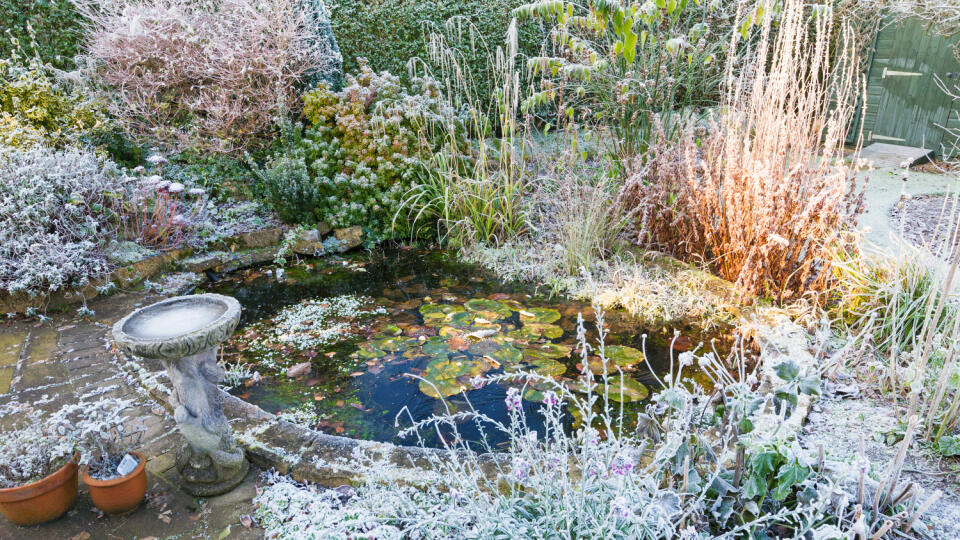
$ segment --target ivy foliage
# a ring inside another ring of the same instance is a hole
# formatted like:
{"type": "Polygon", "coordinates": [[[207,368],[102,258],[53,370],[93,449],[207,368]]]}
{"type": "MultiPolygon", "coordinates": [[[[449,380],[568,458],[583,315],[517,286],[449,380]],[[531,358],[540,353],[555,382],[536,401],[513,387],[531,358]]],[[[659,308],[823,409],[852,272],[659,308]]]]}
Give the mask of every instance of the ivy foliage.
{"type": "Polygon", "coordinates": [[[50,64],[60,69],[73,69],[74,57],[78,54],[83,31],[82,25],[73,5],[69,0],[0,0],[0,13],[2,13],[4,33],[0,37],[0,58],[9,58],[19,50],[35,51],[41,62],[50,64]]]}
{"type": "MultiPolygon", "coordinates": [[[[354,0],[330,0],[326,3],[330,10],[333,28],[343,56],[344,72],[355,72],[360,66],[357,58],[366,58],[374,71],[385,71],[408,80],[407,62],[412,58],[428,59],[429,34],[440,31],[446,38],[447,44],[455,50],[464,72],[472,76],[477,99],[485,104],[493,91],[490,58],[498,46],[503,46],[508,25],[512,17],[512,9],[522,4],[520,0],[379,0],[359,2],[354,0]]],[[[532,56],[540,49],[545,36],[539,23],[529,22],[518,27],[518,45],[521,53],[532,56]]]]}

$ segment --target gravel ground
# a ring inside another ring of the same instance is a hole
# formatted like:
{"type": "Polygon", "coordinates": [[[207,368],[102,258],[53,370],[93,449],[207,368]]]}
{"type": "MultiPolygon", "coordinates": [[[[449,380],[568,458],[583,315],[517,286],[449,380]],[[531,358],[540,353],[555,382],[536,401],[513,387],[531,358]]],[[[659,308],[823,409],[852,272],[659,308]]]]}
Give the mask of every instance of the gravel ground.
{"type": "MultiPolygon", "coordinates": [[[[801,445],[812,450],[822,447],[828,459],[850,462],[856,455],[861,441],[874,470],[883,475],[898,449],[898,445],[887,445],[883,439],[899,426],[891,403],[881,399],[861,396],[854,399],[824,399],[818,402],[809,416],[800,439],[801,445]]],[[[906,457],[901,485],[912,482],[919,484],[927,495],[939,489],[943,494],[937,503],[923,515],[923,519],[931,528],[930,539],[960,538],[960,473],[960,461],[935,454],[929,448],[914,443],[906,457]]]]}
{"type": "Polygon", "coordinates": [[[896,231],[902,231],[903,236],[912,244],[919,247],[925,247],[935,254],[944,258],[949,258],[945,253],[946,244],[950,231],[950,216],[955,210],[954,203],[951,195],[925,195],[913,197],[905,201],[902,210],[898,206],[894,206],[890,212],[891,227],[896,231]]]}

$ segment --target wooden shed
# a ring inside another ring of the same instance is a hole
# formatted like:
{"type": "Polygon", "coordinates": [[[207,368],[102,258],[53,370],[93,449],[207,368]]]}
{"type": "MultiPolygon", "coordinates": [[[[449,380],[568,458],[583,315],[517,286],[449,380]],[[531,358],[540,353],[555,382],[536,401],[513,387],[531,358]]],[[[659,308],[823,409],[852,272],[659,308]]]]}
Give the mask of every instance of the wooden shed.
{"type": "Polygon", "coordinates": [[[956,154],[957,134],[960,130],[960,101],[952,100],[937,84],[936,77],[951,88],[960,85],[960,60],[958,60],[957,47],[960,43],[960,31],[952,37],[945,37],[929,31],[927,24],[919,20],[909,19],[898,23],[885,25],[876,33],[867,72],[867,99],[863,120],[863,145],[882,143],[926,149],[939,158],[956,154]]]}

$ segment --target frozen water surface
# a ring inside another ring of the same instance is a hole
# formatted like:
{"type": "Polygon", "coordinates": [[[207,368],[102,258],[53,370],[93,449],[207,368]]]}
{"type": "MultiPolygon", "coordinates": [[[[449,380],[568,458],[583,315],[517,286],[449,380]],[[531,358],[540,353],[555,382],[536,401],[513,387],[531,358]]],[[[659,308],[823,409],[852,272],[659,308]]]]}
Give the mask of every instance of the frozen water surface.
{"type": "Polygon", "coordinates": [[[165,339],[178,337],[198,330],[210,324],[220,317],[226,310],[226,306],[210,302],[184,301],[151,309],[132,319],[126,324],[124,330],[129,334],[142,339],[165,339]]]}

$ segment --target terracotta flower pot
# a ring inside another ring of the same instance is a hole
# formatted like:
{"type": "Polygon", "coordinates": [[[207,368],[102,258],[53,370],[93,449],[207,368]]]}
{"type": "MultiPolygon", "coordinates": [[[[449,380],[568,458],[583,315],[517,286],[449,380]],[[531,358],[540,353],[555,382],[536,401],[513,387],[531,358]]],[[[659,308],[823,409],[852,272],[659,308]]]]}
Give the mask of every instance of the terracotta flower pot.
{"type": "Polygon", "coordinates": [[[105,480],[96,479],[90,476],[86,466],[82,472],[84,483],[88,486],[91,498],[94,504],[106,514],[120,514],[128,512],[137,508],[144,498],[147,487],[147,478],[145,468],[146,459],[138,452],[129,452],[139,459],[139,464],[132,472],[122,477],[105,480]]]}
{"type": "Polygon", "coordinates": [[[36,482],[13,488],[0,489],[0,512],[9,520],[18,525],[24,526],[40,524],[59,518],[71,508],[76,500],[78,489],[78,470],[77,461],[79,456],[75,455],[68,463],[52,474],[36,482]]]}

